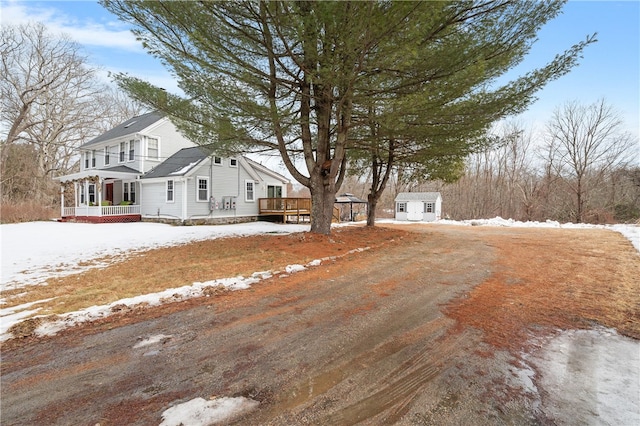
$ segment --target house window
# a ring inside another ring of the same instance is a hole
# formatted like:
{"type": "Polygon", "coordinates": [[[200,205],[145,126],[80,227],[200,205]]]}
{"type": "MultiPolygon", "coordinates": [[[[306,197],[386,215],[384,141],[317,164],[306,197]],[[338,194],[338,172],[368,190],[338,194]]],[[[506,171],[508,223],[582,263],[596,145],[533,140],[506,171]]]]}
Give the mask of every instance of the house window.
{"type": "Polygon", "coordinates": [[[134,159],[134,150],[135,142],[134,140],[130,140],[129,143],[129,150],[128,161],[133,161],[134,159]]]}
{"type": "Polygon", "coordinates": [[[125,152],[126,144],[125,142],[121,142],[120,144],[119,157],[119,162],[122,163],[125,161],[125,152]]]}
{"type": "Polygon", "coordinates": [[[133,182],[131,182],[129,186],[130,191],[130,195],[129,199],[131,202],[131,203],[135,204],[136,198],[136,184],[133,182]]]}
{"type": "Polygon", "coordinates": [[[150,159],[157,160],[159,157],[159,144],[158,139],[154,138],[149,138],[147,144],[148,142],[147,149],[147,157],[150,159]]]}
{"type": "Polygon", "coordinates": [[[401,212],[406,212],[407,210],[407,206],[406,202],[400,202],[398,203],[397,204],[396,211],[400,213],[401,212]]]}
{"type": "Polygon", "coordinates": [[[166,201],[169,202],[174,202],[174,181],[172,180],[168,180],[166,184],[166,201]]]}
{"type": "Polygon", "coordinates": [[[254,188],[255,184],[254,181],[250,181],[248,180],[246,181],[245,182],[245,201],[249,202],[253,202],[255,200],[254,197],[255,196],[254,192],[254,188]]]}
{"type": "Polygon", "coordinates": [[[123,185],[123,201],[128,202],[129,200],[129,184],[128,182],[124,182],[123,185]]]}
{"type": "Polygon", "coordinates": [[[229,160],[229,166],[232,167],[237,167],[237,160],[236,158],[232,158],[230,159],[229,160]]]}
{"type": "Polygon", "coordinates": [[[89,184],[88,187],[88,200],[90,205],[94,205],[96,202],[96,185],[94,184],[89,184]]]}
{"type": "Polygon", "coordinates": [[[220,157],[215,156],[213,161],[215,165],[222,165],[222,158],[220,157]]]}
{"type": "Polygon", "coordinates": [[[424,204],[423,213],[433,213],[434,211],[434,203],[427,203],[425,202],[424,204]]]}
{"type": "Polygon", "coordinates": [[[205,177],[197,177],[197,186],[196,188],[197,192],[196,196],[198,202],[207,202],[209,198],[209,179],[205,177]]]}
{"type": "Polygon", "coordinates": [[[91,167],[94,168],[96,167],[96,152],[97,151],[93,150],[91,152],[91,167]]]}
{"type": "Polygon", "coordinates": [[[89,169],[90,156],[90,152],[88,151],[87,150],[84,154],[84,167],[85,169],[89,169]]]}
{"type": "Polygon", "coordinates": [[[108,146],[104,148],[104,165],[109,165],[110,163],[110,151],[108,146]]]}

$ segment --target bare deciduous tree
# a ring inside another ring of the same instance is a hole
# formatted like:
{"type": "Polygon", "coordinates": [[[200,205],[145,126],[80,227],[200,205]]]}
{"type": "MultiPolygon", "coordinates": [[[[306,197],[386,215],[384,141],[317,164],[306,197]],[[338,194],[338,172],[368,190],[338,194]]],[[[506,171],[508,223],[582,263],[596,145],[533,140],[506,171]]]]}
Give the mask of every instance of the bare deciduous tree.
{"type": "MultiPolygon", "coordinates": [[[[3,26],[0,32],[2,50],[1,57],[0,100],[1,104],[0,127],[2,131],[2,159],[4,173],[12,170],[5,163],[9,161],[20,161],[14,155],[26,151],[8,149],[15,144],[26,144],[32,147],[36,159],[31,171],[33,184],[29,191],[31,199],[41,201],[50,200],[56,189],[51,180],[52,175],[68,173],[77,163],[77,146],[139,112],[141,108],[123,98],[122,92],[107,87],[98,79],[97,69],[89,66],[86,59],[81,53],[81,46],[64,35],[52,35],[42,23],[31,23],[19,26],[3,26]]],[[[16,199],[14,188],[6,188],[12,181],[12,175],[3,173],[2,181],[4,199],[13,194],[12,199],[16,199]]]]}
{"type": "Polygon", "coordinates": [[[550,173],[561,177],[573,198],[572,209],[572,220],[580,223],[584,220],[587,209],[597,207],[590,204],[591,195],[614,169],[625,166],[638,142],[628,133],[623,131],[621,118],[605,100],[600,100],[590,105],[581,105],[576,102],[569,102],[555,110],[547,126],[546,156],[549,160],[550,173]]]}

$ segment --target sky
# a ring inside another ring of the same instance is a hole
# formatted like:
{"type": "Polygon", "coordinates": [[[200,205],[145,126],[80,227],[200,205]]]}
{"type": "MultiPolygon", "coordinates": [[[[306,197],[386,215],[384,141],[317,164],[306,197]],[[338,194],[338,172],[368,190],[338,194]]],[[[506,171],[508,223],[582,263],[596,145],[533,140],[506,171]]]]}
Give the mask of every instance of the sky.
{"type": "MultiPolygon", "coordinates": [[[[538,34],[538,40],[525,60],[509,75],[516,76],[544,65],[560,53],[597,32],[598,42],[587,47],[579,66],[570,73],[551,83],[538,93],[538,101],[515,120],[530,128],[540,131],[555,109],[570,101],[588,105],[604,99],[619,113],[624,122],[624,128],[637,138],[640,133],[640,1],[572,1],[566,4],[561,15],[544,26],[538,34]]],[[[22,23],[32,20],[41,21],[55,33],[65,32],[83,46],[91,64],[101,67],[101,76],[108,81],[108,72],[125,72],[145,79],[172,92],[178,92],[177,83],[159,61],[147,54],[129,31],[129,27],[120,21],[95,1],[14,1],[0,0],[0,21],[1,25],[22,23]]]]}

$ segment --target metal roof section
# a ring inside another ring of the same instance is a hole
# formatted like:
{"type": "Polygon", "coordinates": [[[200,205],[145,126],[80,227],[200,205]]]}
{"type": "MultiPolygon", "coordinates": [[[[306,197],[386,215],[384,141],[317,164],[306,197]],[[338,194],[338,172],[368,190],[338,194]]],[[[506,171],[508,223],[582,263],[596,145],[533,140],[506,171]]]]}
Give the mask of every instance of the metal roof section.
{"type": "Polygon", "coordinates": [[[439,192],[404,192],[398,194],[395,199],[396,202],[415,201],[431,201],[435,202],[441,196],[439,192]]]}
{"type": "Polygon", "coordinates": [[[336,197],[336,201],[335,202],[340,204],[345,203],[343,204],[352,203],[363,203],[367,205],[368,201],[362,200],[350,193],[346,193],[340,195],[336,197]]]}
{"type": "Polygon", "coordinates": [[[145,114],[130,119],[86,143],[81,146],[80,148],[88,147],[99,143],[123,137],[128,135],[132,135],[141,132],[164,118],[165,116],[158,112],[152,112],[145,114]]]}
{"type": "Polygon", "coordinates": [[[163,162],[145,174],[141,179],[146,179],[162,177],[183,176],[190,172],[195,167],[212,154],[208,149],[197,145],[196,147],[184,148],[172,155],[163,162]]]}

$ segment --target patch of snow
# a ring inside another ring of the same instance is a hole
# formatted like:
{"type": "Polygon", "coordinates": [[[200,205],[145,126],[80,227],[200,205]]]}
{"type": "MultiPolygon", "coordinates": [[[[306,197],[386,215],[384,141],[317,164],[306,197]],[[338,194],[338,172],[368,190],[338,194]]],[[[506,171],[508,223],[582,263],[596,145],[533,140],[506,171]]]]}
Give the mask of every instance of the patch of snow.
{"type": "Polygon", "coordinates": [[[258,401],[243,397],[229,398],[231,397],[222,397],[214,399],[208,401],[202,398],[196,398],[185,403],[179,404],[164,411],[162,415],[163,420],[160,426],[208,426],[230,421],[235,418],[254,409],[259,405],[258,401]]]}
{"type": "Polygon", "coordinates": [[[64,223],[50,221],[0,225],[1,255],[0,290],[6,290],[32,284],[40,284],[50,278],[70,275],[82,272],[90,268],[98,268],[107,266],[141,251],[162,247],[178,245],[196,241],[214,239],[232,236],[241,236],[263,234],[282,234],[309,231],[309,225],[278,224],[265,222],[223,225],[181,226],[145,222],[104,224],[64,223]]]}
{"type": "Polygon", "coordinates": [[[557,424],[640,425],[640,341],[618,335],[615,330],[600,327],[592,330],[565,330],[545,344],[542,349],[528,360],[536,367],[540,376],[536,384],[550,397],[542,399],[541,410],[557,424]]]}
{"type": "Polygon", "coordinates": [[[141,341],[137,343],[133,346],[134,349],[159,343],[166,339],[168,339],[172,337],[172,335],[169,335],[159,334],[157,335],[151,336],[146,339],[141,341]]]}
{"type": "MultiPolygon", "coordinates": [[[[81,310],[59,315],[55,321],[45,321],[36,328],[35,334],[39,336],[51,336],[66,328],[82,323],[104,318],[124,308],[131,308],[144,305],[153,306],[202,296],[206,288],[219,286],[224,287],[232,291],[248,289],[252,285],[262,280],[273,277],[272,271],[255,272],[249,279],[242,276],[212,280],[204,282],[195,282],[190,285],[165,290],[160,292],[137,296],[118,300],[107,305],[93,306],[81,310]]],[[[288,265],[285,269],[290,273],[300,272],[312,266],[317,266],[321,265],[321,260],[315,260],[306,265],[288,265]]],[[[10,336],[6,332],[12,325],[21,320],[24,316],[18,318],[14,321],[5,321],[5,317],[2,318],[2,323],[5,328],[0,335],[0,342],[7,340],[10,336]]]]}
{"type": "Polygon", "coordinates": [[[198,164],[199,161],[195,161],[197,162],[193,162],[173,172],[169,173],[171,175],[181,175],[186,173],[193,167],[198,164]]]}
{"type": "Polygon", "coordinates": [[[294,265],[290,265],[286,266],[285,270],[287,274],[289,274],[302,271],[306,269],[307,268],[303,265],[297,264],[292,264],[294,265]]]}

